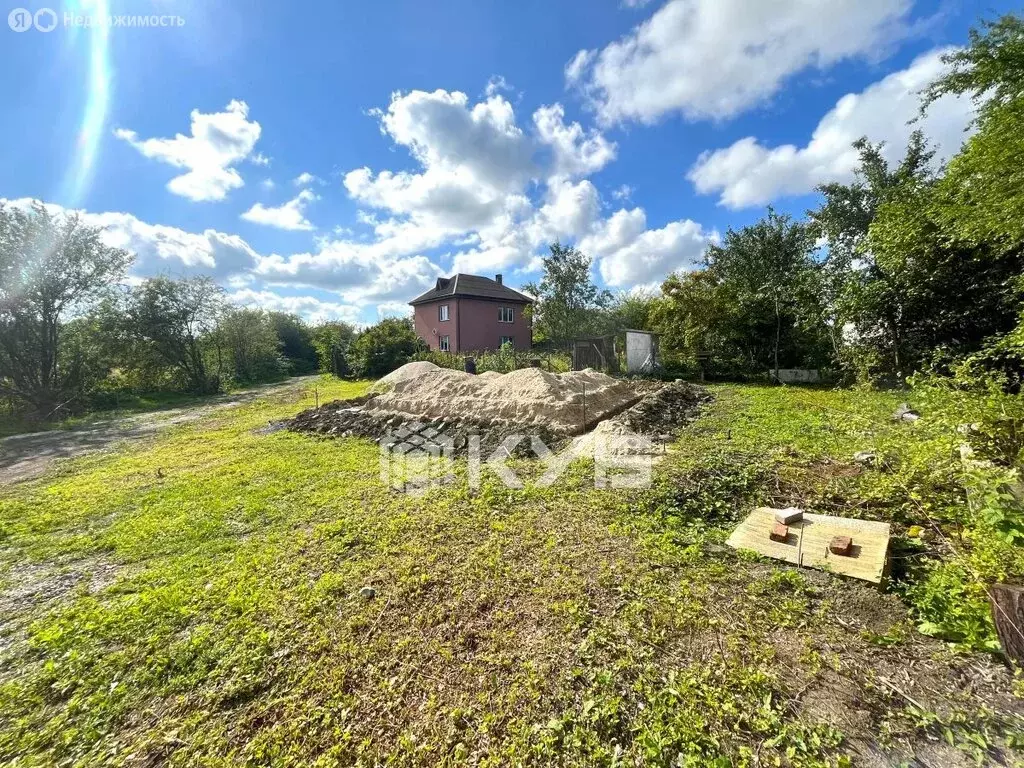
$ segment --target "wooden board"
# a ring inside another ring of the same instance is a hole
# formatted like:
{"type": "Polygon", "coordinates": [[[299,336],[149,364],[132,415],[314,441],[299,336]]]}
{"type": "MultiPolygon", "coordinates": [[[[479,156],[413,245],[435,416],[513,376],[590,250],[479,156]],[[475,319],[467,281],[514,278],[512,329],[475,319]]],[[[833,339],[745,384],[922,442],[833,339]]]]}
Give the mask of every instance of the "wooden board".
{"type": "Polygon", "coordinates": [[[800,566],[813,567],[881,584],[885,569],[891,525],[885,523],[805,513],[802,520],[789,525],[790,534],[786,542],[777,542],[770,539],[769,534],[775,521],[774,509],[763,507],[756,509],[738,525],[726,543],[737,549],[746,549],[800,566]],[[848,556],[835,555],[829,551],[829,544],[834,536],[850,536],[853,541],[852,553],[848,556]]]}

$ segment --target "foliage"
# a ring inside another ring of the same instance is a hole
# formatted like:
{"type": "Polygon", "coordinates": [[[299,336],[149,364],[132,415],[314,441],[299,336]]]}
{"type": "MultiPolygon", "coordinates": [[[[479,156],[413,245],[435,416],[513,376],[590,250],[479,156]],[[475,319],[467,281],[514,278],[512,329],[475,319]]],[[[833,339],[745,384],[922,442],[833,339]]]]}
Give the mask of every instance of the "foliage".
{"type": "Polygon", "coordinates": [[[318,371],[319,359],[313,338],[313,329],[297,315],[280,312],[268,312],[267,316],[280,343],[280,353],[287,364],[290,375],[304,375],[318,371]]]}
{"type": "Polygon", "coordinates": [[[414,355],[427,349],[426,343],[416,335],[411,320],[402,318],[387,318],[357,334],[348,348],[347,360],[355,378],[378,378],[398,368],[411,360],[414,355]]]}
{"type": "Polygon", "coordinates": [[[598,289],[591,274],[592,260],[575,248],[564,246],[556,242],[549,247],[550,253],[542,259],[542,277],[539,283],[524,285],[524,291],[537,299],[532,308],[534,334],[538,341],[548,341],[558,346],[567,344],[573,338],[595,334],[603,330],[603,313],[613,302],[609,291],[598,289]]]}
{"type": "Polygon", "coordinates": [[[251,383],[278,379],[285,375],[289,366],[282,356],[283,341],[277,332],[275,319],[261,310],[242,308],[234,308],[227,311],[219,321],[215,334],[216,344],[230,363],[231,376],[236,382],[251,383]]]}
{"type": "Polygon", "coordinates": [[[969,33],[969,44],[944,55],[943,60],[950,70],[926,89],[923,94],[922,112],[942,96],[950,94],[971,94],[979,105],[982,121],[986,120],[1003,105],[1017,101],[1024,97],[1024,19],[1015,14],[1008,14],[995,21],[983,22],[980,29],[972,29],[969,33]]]}
{"type": "Polygon", "coordinates": [[[662,353],[670,365],[692,364],[696,351],[712,353],[717,369],[735,373],[759,373],[780,367],[807,367],[828,358],[813,289],[817,266],[812,257],[813,239],[811,228],[769,209],[767,216],[753,225],[727,232],[722,244],[709,246],[702,271],[671,275],[662,286],[663,298],[652,307],[652,323],[662,336],[662,353]]]}
{"type": "Polygon", "coordinates": [[[518,351],[509,345],[505,345],[500,349],[461,352],[457,355],[435,350],[429,350],[418,353],[414,356],[414,360],[425,360],[445,368],[464,370],[466,357],[473,357],[477,372],[493,371],[503,373],[531,366],[534,359],[541,360],[541,369],[558,373],[569,371],[571,367],[571,355],[567,353],[534,350],[518,351]]]}
{"type": "Polygon", "coordinates": [[[210,334],[215,330],[225,311],[224,291],[206,276],[184,280],[173,280],[167,277],[158,277],[147,280],[127,292],[120,316],[125,336],[133,346],[134,354],[165,365],[174,371],[189,390],[195,393],[218,392],[221,383],[217,374],[211,372],[208,354],[210,347],[210,334]]]}
{"type": "Polygon", "coordinates": [[[323,373],[330,373],[337,377],[347,377],[352,373],[348,361],[348,347],[355,335],[355,329],[350,325],[343,322],[336,321],[322,323],[314,328],[312,332],[312,342],[316,351],[319,370],[323,373]]]}
{"type": "Polygon", "coordinates": [[[29,403],[38,418],[52,418],[58,410],[80,396],[88,378],[82,334],[75,335],[71,347],[64,345],[64,324],[70,316],[84,311],[122,277],[131,259],[126,251],[105,246],[100,239],[101,230],[81,224],[76,214],[53,217],[41,203],[35,203],[29,212],[0,203],[0,392],[29,403]]]}

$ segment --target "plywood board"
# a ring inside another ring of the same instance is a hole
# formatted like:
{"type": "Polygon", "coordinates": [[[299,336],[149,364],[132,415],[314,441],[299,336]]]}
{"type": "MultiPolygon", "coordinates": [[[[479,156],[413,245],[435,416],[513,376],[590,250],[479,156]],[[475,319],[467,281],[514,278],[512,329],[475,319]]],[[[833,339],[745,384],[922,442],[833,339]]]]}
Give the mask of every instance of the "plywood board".
{"type": "Polygon", "coordinates": [[[805,513],[802,520],[789,525],[790,534],[786,542],[777,542],[770,539],[769,534],[775,521],[773,508],[762,507],[756,509],[738,525],[726,543],[737,549],[746,549],[800,566],[814,567],[880,584],[884,574],[891,526],[885,523],[805,513]],[[853,541],[852,553],[847,556],[836,555],[829,551],[829,544],[834,536],[850,536],[853,541]]]}

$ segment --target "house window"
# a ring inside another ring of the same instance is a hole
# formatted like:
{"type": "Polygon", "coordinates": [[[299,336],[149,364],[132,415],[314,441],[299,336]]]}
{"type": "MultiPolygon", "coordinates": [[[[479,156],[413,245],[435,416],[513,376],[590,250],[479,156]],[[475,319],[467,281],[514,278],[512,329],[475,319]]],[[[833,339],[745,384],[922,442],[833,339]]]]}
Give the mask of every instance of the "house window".
{"type": "Polygon", "coordinates": [[[450,338],[448,335],[440,336],[439,347],[440,351],[446,352],[450,351],[450,338]]]}
{"type": "Polygon", "coordinates": [[[444,322],[449,320],[449,304],[439,305],[439,321],[444,322]]]}
{"type": "Polygon", "coordinates": [[[514,322],[514,312],[512,307],[499,307],[499,322],[506,323],[510,323],[514,322]]]}
{"type": "Polygon", "coordinates": [[[514,336],[500,336],[500,346],[503,347],[507,344],[514,347],[514,336]]]}

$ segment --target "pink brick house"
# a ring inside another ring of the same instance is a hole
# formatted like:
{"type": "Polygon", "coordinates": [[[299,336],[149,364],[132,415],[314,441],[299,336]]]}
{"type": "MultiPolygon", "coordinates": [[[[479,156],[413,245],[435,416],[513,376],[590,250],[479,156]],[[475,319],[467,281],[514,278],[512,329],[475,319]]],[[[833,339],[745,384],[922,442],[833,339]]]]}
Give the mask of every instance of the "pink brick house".
{"type": "Polygon", "coordinates": [[[448,351],[453,353],[497,349],[507,342],[516,350],[529,350],[532,346],[532,327],[524,311],[533,303],[532,299],[504,285],[500,273],[494,279],[461,273],[447,278],[438,278],[435,287],[410,302],[414,309],[414,325],[416,333],[434,350],[448,351]]]}

